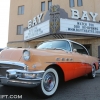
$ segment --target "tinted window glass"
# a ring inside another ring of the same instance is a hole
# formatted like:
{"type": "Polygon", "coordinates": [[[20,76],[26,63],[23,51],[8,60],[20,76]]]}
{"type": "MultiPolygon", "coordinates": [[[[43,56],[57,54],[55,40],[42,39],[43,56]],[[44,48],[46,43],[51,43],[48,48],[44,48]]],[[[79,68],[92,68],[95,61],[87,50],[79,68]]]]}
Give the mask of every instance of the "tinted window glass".
{"type": "Polygon", "coordinates": [[[38,46],[37,49],[56,49],[54,48],[63,49],[69,51],[70,51],[70,47],[69,42],[65,41],[47,41],[49,42],[45,42],[38,46]]]}

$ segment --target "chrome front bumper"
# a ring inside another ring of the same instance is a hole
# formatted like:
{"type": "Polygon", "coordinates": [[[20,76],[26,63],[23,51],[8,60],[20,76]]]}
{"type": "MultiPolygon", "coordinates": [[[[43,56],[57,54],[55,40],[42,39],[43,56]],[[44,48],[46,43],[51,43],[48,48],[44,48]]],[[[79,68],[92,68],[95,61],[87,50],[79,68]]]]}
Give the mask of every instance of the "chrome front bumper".
{"type": "Polygon", "coordinates": [[[1,84],[6,85],[16,86],[27,87],[35,87],[39,85],[42,79],[42,77],[44,73],[44,71],[31,71],[33,72],[23,70],[13,69],[8,69],[6,72],[6,77],[0,77],[1,83],[1,84]]]}

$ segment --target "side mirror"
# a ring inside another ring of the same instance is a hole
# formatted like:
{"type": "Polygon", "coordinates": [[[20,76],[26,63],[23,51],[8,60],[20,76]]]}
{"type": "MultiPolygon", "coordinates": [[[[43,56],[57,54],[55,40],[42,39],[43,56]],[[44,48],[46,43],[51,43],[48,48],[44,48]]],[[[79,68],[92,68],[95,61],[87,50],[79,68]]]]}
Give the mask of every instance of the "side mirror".
{"type": "Polygon", "coordinates": [[[77,52],[77,49],[73,49],[73,52],[77,52]]]}

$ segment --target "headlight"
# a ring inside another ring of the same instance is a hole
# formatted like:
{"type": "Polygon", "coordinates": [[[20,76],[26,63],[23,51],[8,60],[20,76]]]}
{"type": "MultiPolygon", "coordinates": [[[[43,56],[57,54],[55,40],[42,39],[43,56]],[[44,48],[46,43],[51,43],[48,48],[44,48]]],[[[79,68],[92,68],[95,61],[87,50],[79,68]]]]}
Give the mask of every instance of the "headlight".
{"type": "Polygon", "coordinates": [[[30,52],[28,50],[24,50],[23,53],[23,59],[25,60],[29,60],[30,58],[30,52]]]}

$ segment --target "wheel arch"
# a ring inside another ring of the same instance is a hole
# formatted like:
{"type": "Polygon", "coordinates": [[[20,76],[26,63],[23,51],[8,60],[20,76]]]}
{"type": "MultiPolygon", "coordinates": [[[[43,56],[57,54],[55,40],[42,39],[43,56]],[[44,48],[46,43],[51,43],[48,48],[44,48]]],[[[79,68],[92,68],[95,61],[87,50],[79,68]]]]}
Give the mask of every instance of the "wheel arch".
{"type": "Polygon", "coordinates": [[[55,64],[52,64],[48,66],[48,68],[47,66],[45,70],[47,70],[49,68],[53,68],[57,71],[59,78],[59,82],[61,83],[65,81],[65,78],[64,73],[62,69],[59,65],[55,64]]]}

